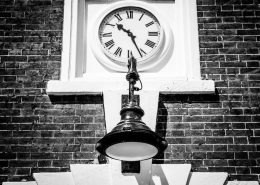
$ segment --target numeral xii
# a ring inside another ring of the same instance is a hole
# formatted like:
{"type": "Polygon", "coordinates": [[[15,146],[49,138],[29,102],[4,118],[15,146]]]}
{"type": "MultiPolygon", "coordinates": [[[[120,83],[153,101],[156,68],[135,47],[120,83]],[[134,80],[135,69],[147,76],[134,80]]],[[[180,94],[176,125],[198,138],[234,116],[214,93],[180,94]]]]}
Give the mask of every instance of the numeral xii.
{"type": "Polygon", "coordinates": [[[131,9],[130,11],[126,11],[127,17],[129,19],[133,19],[133,11],[131,9]]]}

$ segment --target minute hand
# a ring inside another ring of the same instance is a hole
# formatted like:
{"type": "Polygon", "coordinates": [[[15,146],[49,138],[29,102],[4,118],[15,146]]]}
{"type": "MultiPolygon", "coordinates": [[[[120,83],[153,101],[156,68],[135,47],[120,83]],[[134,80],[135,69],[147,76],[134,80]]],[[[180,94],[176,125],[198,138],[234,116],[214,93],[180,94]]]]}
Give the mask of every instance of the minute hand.
{"type": "Polygon", "coordinates": [[[135,46],[138,51],[138,52],[142,58],[142,55],[135,41],[135,36],[131,35],[133,36],[130,36],[132,41],[133,42],[135,46]]]}

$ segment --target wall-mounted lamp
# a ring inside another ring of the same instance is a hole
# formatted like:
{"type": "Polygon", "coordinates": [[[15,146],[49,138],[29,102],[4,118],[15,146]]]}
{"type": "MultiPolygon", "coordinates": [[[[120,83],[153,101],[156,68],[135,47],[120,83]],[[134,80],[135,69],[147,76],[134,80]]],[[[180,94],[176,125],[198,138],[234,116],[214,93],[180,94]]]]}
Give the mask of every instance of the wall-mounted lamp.
{"type": "Polygon", "coordinates": [[[149,159],[155,156],[159,153],[164,151],[167,147],[167,141],[156,133],[151,130],[145,123],[141,121],[142,116],[144,115],[144,111],[134,102],[134,92],[139,88],[135,87],[136,81],[140,80],[139,75],[136,68],[136,61],[131,52],[128,62],[128,72],[126,76],[127,81],[129,81],[129,99],[128,104],[120,110],[121,120],[111,132],[107,134],[101,139],[97,142],[96,147],[98,152],[111,158],[123,161],[139,161],[149,159]]]}

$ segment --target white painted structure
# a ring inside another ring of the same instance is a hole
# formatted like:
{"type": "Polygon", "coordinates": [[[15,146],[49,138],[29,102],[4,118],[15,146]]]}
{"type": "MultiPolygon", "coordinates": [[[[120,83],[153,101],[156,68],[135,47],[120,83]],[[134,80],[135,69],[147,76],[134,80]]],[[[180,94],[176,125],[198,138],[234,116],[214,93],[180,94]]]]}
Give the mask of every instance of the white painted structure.
{"type": "Polygon", "coordinates": [[[3,184],[1,185],[37,185],[36,181],[28,181],[24,182],[23,181],[19,182],[3,182],[3,184]]]}
{"type": "Polygon", "coordinates": [[[100,165],[90,164],[86,165],[82,164],[78,164],[74,165],[71,165],[71,172],[37,173],[32,174],[34,175],[36,181],[20,182],[4,182],[3,185],[60,185],[58,184],[67,185],[104,185],[102,184],[111,185],[177,185],[259,185],[258,181],[226,181],[227,177],[227,173],[217,172],[213,173],[205,172],[190,172],[191,165],[187,164],[177,164],[171,165],[167,164],[159,165],[153,165],[150,172],[147,174],[146,178],[137,174],[131,173],[123,174],[116,168],[115,168],[109,164],[100,165]]]}
{"type": "MultiPolygon", "coordinates": [[[[101,0],[97,1],[91,0],[65,0],[64,11],[63,46],[61,72],[60,80],[53,81],[49,81],[47,87],[47,93],[51,95],[91,94],[102,94],[104,98],[105,116],[107,131],[109,132],[120,119],[119,113],[121,108],[121,94],[127,94],[128,84],[125,78],[126,74],[119,70],[112,68],[108,70],[102,63],[95,52],[100,52],[97,46],[98,44],[93,37],[96,37],[97,30],[93,30],[93,28],[99,29],[96,25],[101,14],[107,13],[110,7],[119,6],[114,4],[117,0],[101,0]]],[[[130,3],[141,5],[149,10],[149,6],[154,8],[150,11],[156,11],[156,14],[160,20],[164,20],[164,28],[166,39],[168,55],[169,56],[160,60],[156,68],[148,68],[141,71],[140,75],[143,85],[143,89],[140,93],[140,103],[145,112],[143,121],[150,124],[151,129],[155,129],[159,93],[166,94],[188,94],[215,93],[214,81],[208,80],[201,80],[199,53],[197,14],[196,4],[196,0],[155,1],[137,1],[127,0],[120,3],[126,2],[128,6],[130,3]]]]}
{"type": "Polygon", "coordinates": [[[119,6],[115,0],[101,0],[97,1],[91,0],[65,0],[64,13],[63,46],[61,72],[60,80],[54,81],[49,81],[47,87],[47,93],[51,95],[92,94],[102,94],[104,98],[105,116],[107,131],[110,131],[120,119],[119,113],[121,108],[121,94],[127,94],[128,84],[125,78],[126,74],[116,68],[107,69],[98,56],[97,52],[101,52],[98,48],[98,41],[95,40],[97,32],[94,28],[98,29],[97,23],[102,14],[109,12],[110,7],[121,6],[125,2],[127,6],[131,4],[146,8],[154,13],[158,16],[159,20],[163,20],[164,29],[166,40],[167,57],[154,61],[153,66],[157,61],[156,68],[152,67],[144,69],[139,73],[144,87],[140,93],[140,103],[145,112],[143,121],[150,124],[151,130],[155,129],[159,93],[168,94],[188,94],[215,93],[214,81],[208,80],[201,80],[199,53],[197,14],[196,4],[196,0],[155,1],[136,1],[128,0],[119,2],[119,6]]]}
{"type": "Polygon", "coordinates": [[[258,181],[226,181],[228,174],[221,172],[190,172],[191,168],[191,164],[153,164],[150,169],[141,169],[146,175],[142,175],[135,173],[126,173],[122,174],[120,168],[118,167],[119,163],[115,165],[111,163],[112,164],[74,164],[70,166],[71,172],[34,173],[33,175],[36,181],[20,182],[4,182],[3,185],[105,185],[151,185],[259,185],[258,181]]]}
{"type": "MultiPolygon", "coordinates": [[[[120,119],[121,99],[121,94],[127,94],[128,84],[125,78],[126,74],[116,68],[107,69],[102,63],[97,52],[101,52],[98,48],[98,43],[94,38],[97,32],[94,28],[98,29],[97,23],[100,15],[108,12],[110,7],[120,6],[113,0],[102,0],[98,1],[88,0],[65,0],[64,13],[63,46],[61,72],[61,78],[57,81],[49,81],[47,87],[47,93],[51,95],[90,94],[102,94],[104,99],[105,116],[107,132],[111,130],[120,119]]],[[[163,57],[158,62],[156,59],[152,65],[157,62],[156,68],[152,67],[144,69],[139,73],[144,87],[142,91],[138,92],[140,96],[140,104],[145,113],[143,120],[153,130],[155,130],[159,93],[169,94],[176,93],[192,94],[211,93],[215,92],[214,82],[209,80],[201,80],[199,55],[198,32],[197,17],[196,0],[155,1],[145,1],[147,2],[127,0],[119,3],[136,4],[153,11],[160,20],[163,20],[164,29],[166,40],[167,57],[163,57]],[[145,3],[149,2],[149,5],[145,3]]]]}
{"type": "MultiPolygon", "coordinates": [[[[113,8],[115,0],[101,0],[97,1],[91,0],[65,0],[64,10],[63,45],[61,69],[61,76],[59,81],[48,81],[47,92],[50,94],[79,94],[100,93],[104,90],[108,90],[127,89],[125,81],[125,74],[115,69],[107,69],[102,63],[95,52],[100,52],[97,46],[98,42],[92,39],[97,35],[93,28],[99,28],[96,26],[99,16],[108,11],[109,7],[113,8]]],[[[156,68],[149,68],[142,70],[140,74],[145,89],[150,90],[150,89],[157,90],[161,93],[214,93],[214,82],[209,80],[201,81],[199,53],[198,30],[197,17],[196,0],[176,0],[174,1],[147,1],[159,17],[159,18],[165,22],[164,27],[165,35],[168,35],[166,42],[169,56],[159,61],[153,61],[158,64],[156,68]]],[[[148,6],[143,1],[139,1],[144,7],[148,6]]],[[[127,0],[128,4],[136,1],[127,0]]]]}

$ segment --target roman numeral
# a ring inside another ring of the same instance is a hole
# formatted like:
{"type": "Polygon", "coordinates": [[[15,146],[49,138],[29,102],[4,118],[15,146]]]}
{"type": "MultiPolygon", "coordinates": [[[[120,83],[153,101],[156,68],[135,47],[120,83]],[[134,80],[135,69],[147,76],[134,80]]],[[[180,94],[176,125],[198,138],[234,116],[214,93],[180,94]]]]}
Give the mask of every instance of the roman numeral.
{"type": "Polygon", "coordinates": [[[122,48],[118,47],[114,53],[116,55],[117,55],[121,56],[122,52],[122,48]]]}
{"type": "Polygon", "coordinates": [[[127,17],[129,19],[133,19],[133,11],[131,9],[130,11],[126,11],[127,17]]]}
{"type": "Polygon", "coordinates": [[[148,36],[158,36],[160,34],[157,32],[148,32],[148,36]]]}
{"type": "Polygon", "coordinates": [[[139,19],[139,22],[141,20],[144,14],[142,14],[139,19]]]}
{"type": "Polygon", "coordinates": [[[110,50],[114,45],[114,41],[112,40],[110,40],[104,44],[106,45],[104,46],[109,47],[110,50]]]}
{"type": "Polygon", "coordinates": [[[102,36],[105,37],[112,37],[112,32],[108,32],[110,33],[103,33],[102,36]]]}
{"type": "Polygon", "coordinates": [[[152,48],[155,46],[155,43],[149,40],[147,40],[145,44],[146,45],[152,48]]]}
{"type": "Polygon", "coordinates": [[[140,48],[141,53],[146,54],[146,52],[142,49],[140,48]]]}
{"type": "Polygon", "coordinates": [[[118,20],[118,21],[122,21],[122,19],[119,13],[118,13],[114,15],[118,20]]]}
{"type": "Polygon", "coordinates": [[[154,22],[152,21],[144,25],[147,27],[148,27],[154,24],[154,22]]]}
{"type": "Polygon", "coordinates": [[[116,25],[108,23],[107,23],[104,25],[108,25],[114,27],[116,25]]]}

